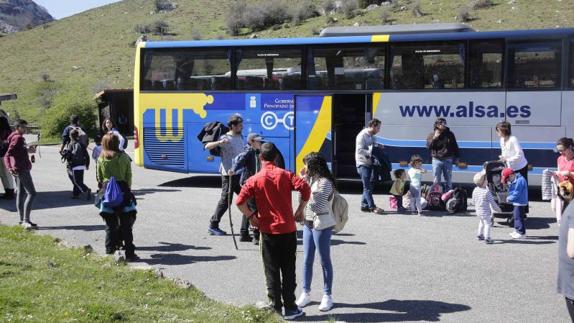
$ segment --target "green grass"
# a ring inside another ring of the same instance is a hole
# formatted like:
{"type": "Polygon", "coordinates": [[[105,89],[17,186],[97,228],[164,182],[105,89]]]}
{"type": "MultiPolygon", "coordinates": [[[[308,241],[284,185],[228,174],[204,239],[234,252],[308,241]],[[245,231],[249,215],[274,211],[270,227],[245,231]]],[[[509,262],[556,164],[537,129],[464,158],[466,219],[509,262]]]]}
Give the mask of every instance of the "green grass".
{"type": "MultiPolygon", "coordinates": [[[[41,74],[46,74],[64,90],[78,84],[93,92],[104,87],[121,88],[132,88],[134,53],[133,43],[139,35],[135,30],[135,25],[147,25],[159,20],[167,22],[173,35],[163,37],[151,35],[150,39],[191,39],[194,32],[198,33],[205,39],[228,38],[225,27],[225,16],[232,0],[213,1],[209,0],[177,0],[178,9],[165,13],[154,13],[154,1],[144,0],[125,0],[21,32],[0,38],[0,92],[17,92],[19,100],[4,102],[1,107],[36,124],[42,119],[46,111],[38,101],[38,88],[42,81],[41,74]]],[[[519,0],[512,4],[507,0],[494,0],[495,5],[487,9],[471,11],[472,20],[468,24],[478,30],[495,30],[549,28],[574,26],[574,0],[519,0]]],[[[413,16],[408,8],[410,0],[399,0],[406,10],[391,13],[392,23],[397,24],[444,22],[456,22],[457,11],[468,0],[422,0],[421,5],[424,16],[418,18],[413,16]]],[[[284,37],[307,37],[329,25],[325,17],[316,17],[305,21],[299,26],[284,25],[285,27],[257,32],[259,38],[284,37]]],[[[335,15],[338,21],[334,25],[375,25],[381,23],[381,7],[348,20],[341,14],[335,15]]],[[[312,0],[319,6],[324,0],[312,0]]],[[[250,33],[238,37],[250,37],[250,33]]],[[[248,0],[254,2],[265,0],[248,0]]]]}
{"type": "Polygon", "coordinates": [[[116,265],[110,257],[101,257],[78,248],[72,249],[61,247],[52,237],[35,235],[18,227],[0,226],[0,321],[5,322],[33,321],[38,322],[69,322],[73,321],[88,322],[109,322],[113,321],[144,322],[172,321],[183,322],[277,322],[281,319],[274,314],[249,307],[235,307],[210,300],[195,288],[181,288],[171,281],[163,278],[158,278],[152,271],[131,269],[128,265],[116,265]]]}

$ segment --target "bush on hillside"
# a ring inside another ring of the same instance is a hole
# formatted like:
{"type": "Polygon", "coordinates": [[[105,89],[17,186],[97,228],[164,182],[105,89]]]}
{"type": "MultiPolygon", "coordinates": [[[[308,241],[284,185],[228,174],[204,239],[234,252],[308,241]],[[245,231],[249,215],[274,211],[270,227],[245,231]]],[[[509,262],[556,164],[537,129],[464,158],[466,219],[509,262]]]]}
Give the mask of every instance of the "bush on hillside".
{"type": "Polygon", "coordinates": [[[299,25],[303,21],[309,18],[315,17],[319,15],[315,6],[310,0],[307,0],[302,2],[295,5],[291,10],[291,22],[295,25],[299,25]]]}
{"type": "Polygon", "coordinates": [[[151,33],[151,26],[149,25],[141,25],[139,24],[134,27],[134,31],[139,34],[146,34],[151,33]]]}
{"type": "Polygon", "coordinates": [[[420,0],[416,0],[412,2],[411,7],[411,11],[414,17],[420,17],[424,16],[424,13],[422,11],[421,6],[421,2],[420,0]]]}
{"type": "Polygon", "coordinates": [[[159,13],[160,12],[166,12],[174,10],[176,7],[176,6],[172,1],[168,0],[155,0],[155,11],[159,13]]]}
{"type": "Polygon", "coordinates": [[[226,18],[227,22],[227,27],[230,34],[234,35],[238,35],[241,28],[249,28],[253,31],[260,31],[275,25],[280,25],[290,18],[289,6],[281,0],[272,0],[262,3],[246,4],[243,0],[239,5],[239,1],[231,6],[226,18]],[[239,7],[243,4],[243,8],[239,7]]]}
{"type": "Polygon", "coordinates": [[[153,34],[161,36],[168,35],[170,27],[168,23],[162,20],[159,20],[152,24],[151,28],[150,29],[153,33],[153,34]]]}
{"type": "Polygon", "coordinates": [[[470,8],[474,10],[479,9],[487,8],[492,6],[493,5],[492,0],[471,0],[468,5],[469,5],[470,8]]]}
{"type": "Polygon", "coordinates": [[[325,15],[329,15],[328,14],[336,9],[336,5],[334,0],[324,0],[324,1],[321,6],[325,13],[325,15]]]}
{"type": "Polygon", "coordinates": [[[460,22],[467,22],[471,20],[470,13],[470,8],[466,5],[464,5],[460,7],[458,11],[457,20],[460,22]]]}
{"type": "Polygon", "coordinates": [[[69,123],[70,116],[74,114],[79,116],[82,125],[91,138],[97,133],[97,119],[96,112],[98,106],[86,89],[75,87],[67,88],[59,93],[55,98],[52,107],[43,115],[41,124],[42,130],[42,135],[46,137],[59,138],[63,130],[69,123]]]}
{"type": "Polygon", "coordinates": [[[380,4],[380,0],[358,0],[358,4],[359,8],[366,8],[370,5],[374,4],[378,5],[380,4]]]}
{"type": "Polygon", "coordinates": [[[358,1],[356,0],[343,0],[341,4],[341,10],[347,19],[351,19],[355,17],[357,14],[358,5],[358,1]]]}
{"type": "Polygon", "coordinates": [[[59,85],[55,82],[48,80],[36,84],[34,90],[36,99],[41,108],[46,109],[51,108],[54,98],[58,94],[59,90],[59,85]]]}
{"type": "Polygon", "coordinates": [[[388,8],[383,8],[380,15],[381,19],[381,22],[384,24],[388,24],[392,21],[391,18],[391,10],[388,8]]]}

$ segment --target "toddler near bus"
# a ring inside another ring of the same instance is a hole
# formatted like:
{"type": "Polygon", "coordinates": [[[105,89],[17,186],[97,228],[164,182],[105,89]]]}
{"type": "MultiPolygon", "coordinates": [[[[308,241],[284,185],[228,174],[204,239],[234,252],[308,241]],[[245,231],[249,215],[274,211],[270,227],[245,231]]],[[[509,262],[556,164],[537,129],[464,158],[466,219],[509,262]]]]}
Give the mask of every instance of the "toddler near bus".
{"type": "Polygon", "coordinates": [[[480,241],[484,240],[488,244],[492,243],[491,235],[492,219],[492,211],[501,212],[500,208],[496,203],[492,194],[486,186],[486,173],[483,171],[475,174],[473,180],[476,186],[472,194],[472,199],[475,206],[476,213],[479,218],[479,224],[476,238],[480,241]]]}
{"type": "Polygon", "coordinates": [[[411,168],[407,171],[411,181],[409,190],[411,197],[410,208],[413,215],[415,212],[420,216],[422,215],[421,196],[422,178],[422,174],[427,172],[422,167],[422,158],[417,154],[411,156],[410,164],[411,168]]]}
{"type": "Polygon", "coordinates": [[[403,196],[405,193],[405,189],[406,171],[403,169],[397,169],[392,172],[395,178],[391,187],[390,192],[397,201],[397,212],[402,213],[407,212],[403,205],[403,196]]]}

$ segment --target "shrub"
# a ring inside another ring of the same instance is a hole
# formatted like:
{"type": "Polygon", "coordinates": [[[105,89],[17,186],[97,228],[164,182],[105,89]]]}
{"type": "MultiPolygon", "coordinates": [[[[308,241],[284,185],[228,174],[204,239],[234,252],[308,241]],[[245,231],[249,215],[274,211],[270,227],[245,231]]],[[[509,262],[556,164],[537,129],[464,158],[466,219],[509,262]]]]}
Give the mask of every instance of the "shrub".
{"type": "Polygon", "coordinates": [[[43,109],[47,109],[51,108],[54,98],[58,94],[59,88],[58,84],[56,82],[50,81],[48,76],[48,79],[46,79],[42,82],[36,85],[34,90],[37,102],[43,109]]]}
{"type": "Polygon", "coordinates": [[[289,8],[283,1],[279,0],[266,1],[268,2],[247,5],[242,8],[238,8],[238,3],[235,3],[230,9],[230,11],[227,16],[227,27],[229,32],[233,35],[237,35],[241,28],[248,27],[253,31],[259,31],[275,25],[280,25],[290,18],[289,8]],[[239,9],[238,10],[234,12],[235,9],[239,9]]]}
{"type": "Polygon", "coordinates": [[[400,9],[400,5],[399,0],[390,0],[390,6],[392,11],[399,11],[400,9]]]}
{"type": "Polygon", "coordinates": [[[314,4],[309,0],[307,0],[297,4],[292,8],[291,13],[291,22],[295,25],[299,25],[303,21],[309,18],[318,16],[317,10],[314,4]]]}
{"type": "Polygon", "coordinates": [[[238,36],[241,28],[242,28],[244,12],[247,5],[244,0],[239,0],[234,2],[233,2],[228,12],[226,19],[226,26],[229,33],[233,36],[238,36]]]}
{"type": "Polygon", "coordinates": [[[355,17],[357,14],[358,4],[357,0],[343,0],[341,4],[341,10],[347,19],[351,19],[355,17]]]}
{"type": "Polygon", "coordinates": [[[197,30],[193,30],[191,36],[192,40],[201,40],[202,38],[202,37],[201,33],[197,30]]]}
{"type": "Polygon", "coordinates": [[[424,16],[424,13],[422,11],[421,6],[421,2],[420,0],[416,0],[412,2],[411,7],[411,11],[414,17],[420,17],[424,16]]]}
{"type": "Polygon", "coordinates": [[[95,112],[97,111],[97,104],[92,98],[90,93],[85,88],[78,86],[69,86],[59,93],[55,98],[52,107],[44,115],[42,119],[42,135],[49,137],[59,137],[64,129],[69,123],[69,117],[73,114],[78,115],[84,128],[90,137],[95,135],[97,127],[97,117],[95,112]]]}
{"type": "Polygon", "coordinates": [[[324,11],[327,16],[328,14],[336,9],[336,5],[334,1],[335,0],[324,0],[324,1],[321,6],[324,11]]]}
{"type": "Polygon", "coordinates": [[[152,24],[151,28],[150,28],[153,33],[153,34],[163,36],[168,34],[169,33],[169,29],[170,27],[168,23],[162,20],[159,20],[152,24]]]}
{"type": "Polygon", "coordinates": [[[467,22],[471,20],[470,13],[470,9],[468,6],[464,5],[460,7],[458,11],[457,20],[460,22],[467,22]]]}
{"type": "Polygon", "coordinates": [[[151,26],[149,25],[139,25],[139,24],[135,26],[134,29],[135,32],[141,34],[147,34],[151,32],[151,26]]]}
{"type": "Polygon", "coordinates": [[[471,0],[469,3],[469,7],[474,10],[479,9],[487,8],[492,6],[493,5],[492,0],[471,0]]]}
{"type": "Polygon", "coordinates": [[[169,0],[155,0],[155,11],[159,13],[160,12],[165,12],[174,10],[176,7],[176,5],[169,0]]]}
{"type": "Polygon", "coordinates": [[[387,24],[391,22],[391,10],[388,8],[383,8],[380,15],[382,23],[385,24],[387,24]]]}
{"type": "Polygon", "coordinates": [[[367,7],[372,4],[380,5],[380,0],[358,0],[358,7],[363,9],[367,7]]]}

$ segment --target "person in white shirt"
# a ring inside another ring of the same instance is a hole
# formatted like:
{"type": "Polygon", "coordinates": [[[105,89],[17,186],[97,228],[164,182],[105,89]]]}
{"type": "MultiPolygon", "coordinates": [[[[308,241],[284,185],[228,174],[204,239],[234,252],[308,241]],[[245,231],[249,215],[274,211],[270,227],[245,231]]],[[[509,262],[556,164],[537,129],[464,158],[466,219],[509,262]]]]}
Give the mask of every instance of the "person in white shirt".
{"type": "Polygon", "coordinates": [[[427,172],[422,167],[423,160],[420,156],[415,154],[411,156],[410,163],[411,168],[407,171],[410,179],[410,190],[409,188],[411,204],[410,205],[411,211],[414,215],[415,211],[419,216],[422,216],[421,190],[422,186],[422,174],[427,172]]]}
{"type": "Polygon", "coordinates": [[[118,137],[119,139],[119,147],[120,151],[124,151],[126,144],[126,140],[120,133],[115,126],[115,125],[111,119],[105,119],[102,125],[102,129],[104,133],[112,133],[118,137]]]}
{"type": "MultiPolygon", "coordinates": [[[[517,138],[512,135],[511,126],[509,122],[504,121],[498,123],[496,126],[496,132],[500,139],[501,154],[498,159],[505,163],[507,167],[512,169],[516,173],[520,173],[528,185],[528,162],[517,138]]],[[[526,206],[525,213],[528,213],[528,206],[526,206]]]]}
{"type": "Polygon", "coordinates": [[[363,191],[361,205],[361,211],[366,212],[371,212],[377,214],[383,214],[384,210],[376,206],[373,197],[373,184],[371,181],[371,177],[373,172],[372,151],[373,146],[378,144],[375,141],[375,135],[380,131],[381,125],[381,121],[377,119],[373,119],[368,123],[368,127],[362,130],[356,137],[355,156],[357,171],[361,178],[363,186],[363,191]]]}
{"type": "Polygon", "coordinates": [[[500,208],[496,203],[492,194],[486,186],[486,173],[483,171],[475,174],[473,180],[476,186],[472,194],[472,199],[475,206],[476,213],[479,218],[479,224],[476,238],[480,241],[484,240],[488,244],[492,243],[491,235],[492,219],[492,211],[501,212],[500,208]]]}

